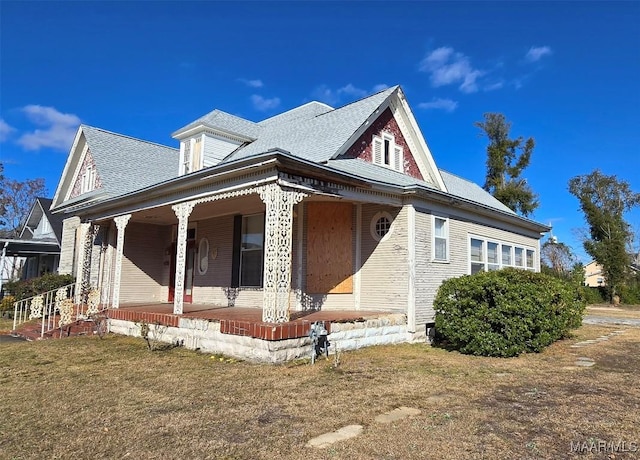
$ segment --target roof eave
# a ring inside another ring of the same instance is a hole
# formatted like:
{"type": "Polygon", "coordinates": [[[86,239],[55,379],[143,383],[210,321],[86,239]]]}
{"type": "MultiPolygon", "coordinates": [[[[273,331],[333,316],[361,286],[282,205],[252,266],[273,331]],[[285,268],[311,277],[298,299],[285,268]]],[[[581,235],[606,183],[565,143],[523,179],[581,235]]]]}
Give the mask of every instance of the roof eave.
{"type": "Polygon", "coordinates": [[[176,140],[180,141],[208,130],[212,131],[226,137],[230,137],[234,138],[240,142],[251,142],[257,139],[254,137],[250,137],[240,133],[234,132],[203,123],[198,124],[193,126],[189,125],[174,132],[171,136],[176,140]]]}
{"type": "Polygon", "coordinates": [[[463,208],[469,208],[479,212],[484,215],[496,218],[499,217],[502,221],[514,223],[540,233],[545,233],[550,231],[551,227],[515,214],[498,209],[461,197],[456,196],[439,190],[425,187],[421,185],[404,186],[405,194],[428,195],[428,198],[435,199],[441,202],[463,208]]]}

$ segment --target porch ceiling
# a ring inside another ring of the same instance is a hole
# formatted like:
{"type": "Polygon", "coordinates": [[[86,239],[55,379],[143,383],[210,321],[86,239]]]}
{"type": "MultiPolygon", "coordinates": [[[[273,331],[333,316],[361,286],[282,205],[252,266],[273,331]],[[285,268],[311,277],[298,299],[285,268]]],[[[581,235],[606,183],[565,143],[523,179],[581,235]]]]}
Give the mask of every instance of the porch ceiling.
{"type": "MultiPolygon", "coordinates": [[[[190,223],[191,222],[227,215],[240,214],[250,214],[264,212],[265,206],[257,194],[198,204],[194,208],[189,218],[190,223]]],[[[130,222],[143,223],[157,225],[174,225],[179,222],[170,204],[162,206],[133,212],[130,222]]],[[[307,201],[343,201],[342,199],[323,195],[312,195],[304,199],[307,201]]]]}
{"type": "MultiPolygon", "coordinates": [[[[189,218],[189,221],[197,221],[225,215],[236,214],[246,214],[264,212],[264,205],[257,194],[246,196],[198,204],[194,208],[189,218]]],[[[143,210],[132,213],[131,222],[144,223],[158,225],[170,225],[177,224],[178,220],[170,205],[166,205],[143,210]]]]}

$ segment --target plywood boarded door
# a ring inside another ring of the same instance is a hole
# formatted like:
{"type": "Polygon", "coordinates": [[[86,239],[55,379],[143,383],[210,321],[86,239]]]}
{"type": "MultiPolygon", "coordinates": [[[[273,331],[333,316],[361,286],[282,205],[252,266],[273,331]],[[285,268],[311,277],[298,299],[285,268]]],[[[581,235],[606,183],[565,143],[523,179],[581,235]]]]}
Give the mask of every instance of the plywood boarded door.
{"type": "Polygon", "coordinates": [[[353,208],[351,203],[322,202],[308,202],[307,207],[307,264],[306,291],[311,294],[342,293],[353,293],[352,233],[352,216],[353,208]]]}

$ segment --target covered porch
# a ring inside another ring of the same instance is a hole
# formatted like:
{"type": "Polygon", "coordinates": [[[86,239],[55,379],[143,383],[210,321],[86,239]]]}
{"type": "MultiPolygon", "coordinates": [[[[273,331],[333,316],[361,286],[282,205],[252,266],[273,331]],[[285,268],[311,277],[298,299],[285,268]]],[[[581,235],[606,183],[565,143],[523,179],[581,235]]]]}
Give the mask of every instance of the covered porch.
{"type": "MultiPolygon", "coordinates": [[[[137,209],[116,209],[111,215],[87,216],[78,228],[77,292],[81,292],[83,286],[91,286],[100,292],[101,304],[109,308],[113,318],[130,320],[139,312],[154,323],[160,318],[169,325],[177,324],[180,317],[219,321],[227,334],[227,321],[233,321],[232,330],[243,315],[253,323],[285,323],[297,321],[353,320],[381,312],[375,305],[385,305],[385,310],[406,314],[406,287],[403,282],[384,285],[377,282],[378,274],[406,264],[406,253],[395,242],[376,235],[380,230],[391,231],[393,219],[404,216],[401,200],[350,193],[348,197],[313,189],[301,180],[286,176],[286,180],[246,183],[207,192],[206,196],[174,204],[170,202],[137,209]],[[373,275],[363,287],[362,274],[364,264],[373,275]],[[364,219],[381,222],[385,225],[363,224],[364,219]],[[380,240],[387,242],[379,250],[380,240]]],[[[263,333],[251,332],[255,337],[265,337],[263,333]]]]}

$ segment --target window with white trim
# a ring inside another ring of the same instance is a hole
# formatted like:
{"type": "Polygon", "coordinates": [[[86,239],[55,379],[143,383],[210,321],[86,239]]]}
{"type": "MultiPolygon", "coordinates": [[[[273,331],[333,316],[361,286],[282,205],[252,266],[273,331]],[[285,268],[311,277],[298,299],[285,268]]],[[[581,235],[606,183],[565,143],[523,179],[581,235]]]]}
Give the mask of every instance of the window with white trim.
{"type": "Polygon", "coordinates": [[[182,142],[183,150],[183,155],[182,174],[187,174],[191,172],[191,139],[188,139],[182,142]]]}
{"type": "Polygon", "coordinates": [[[262,287],[263,255],[264,229],[264,214],[255,215],[243,216],[242,221],[242,230],[240,252],[240,286],[245,287],[262,287]]]}
{"type": "Polygon", "coordinates": [[[81,187],[80,194],[85,193],[91,191],[95,188],[96,176],[96,171],[94,165],[87,165],[83,174],[81,178],[81,187]]]}
{"type": "Polygon", "coordinates": [[[523,253],[524,249],[520,247],[516,247],[514,250],[515,254],[515,266],[518,267],[524,267],[524,262],[523,253]]]}
{"type": "Polygon", "coordinates": [[[207,238],[201,238],[198,249],[198,271],[201,276],[207,273],[209,264],[209,242],[207,238]]]}
{"type": "Polygon", "coordinates": [[[498,253],[499,255],[499,244],[495,242],[487,241],[487,267],[488,271],[497,270],[500,268],[500,263],[498,253]]]}
{"type": "Polygon", "coordinates": [[[509,245],[503,244],[501,248],[502,252],[502,259],[501,261],[502,265],[511,266],[513,263],[513,259],[512,252],[513,248],[509,245]]]}
{"type": "Polygon", "coordinates": [[[535,269],[534,258],[535,251],[528,249],[526,251],[526,265],[527,269],[535,269]]]}
{"type": "Polygon", "coordinates": [[[531,248],[477,236],[469,236],[469,273],[474,274],[480,271],[490,271],[508,267],[513,267],[531,270],[536,270],[536,251],[531,248]]]}
{"type": "Polygon", "coordinates": [[[395,137],[388,133],[381,133],[381,136],[373,136],[372,145],[372,160],[374,164],[381,165],[400,172],[404,172],[404,165],[403,148],[395,143],[395,137]]]}
{"type": "Polygon", "coordinates": [[[473,274],[485,270],[484,243],[484,241],[479,239],[471,238],[470,243],[470,273],[473,274]]]}
{"type": "Polygon", "coordinates": [[[434,215],[433,218],[432,232],[433,236],[432,244],[433,250],[432,260],[439,262],[449,262],[449,219],[447,218],[439,217],[434,215]]]}
{"type": "Polygon", "coordinates": [[[379,241],[385,240],[392,230],[392,226],[393,220],[392,216],[388,212],[382,211],[375,214],[371,220],[370,231],[372,236],[374,240],[379,241]]]}

